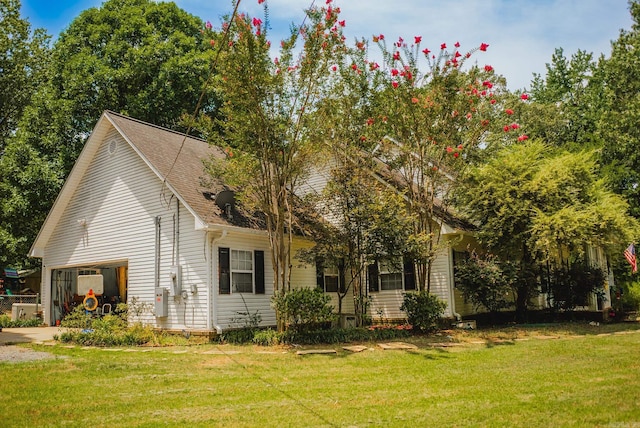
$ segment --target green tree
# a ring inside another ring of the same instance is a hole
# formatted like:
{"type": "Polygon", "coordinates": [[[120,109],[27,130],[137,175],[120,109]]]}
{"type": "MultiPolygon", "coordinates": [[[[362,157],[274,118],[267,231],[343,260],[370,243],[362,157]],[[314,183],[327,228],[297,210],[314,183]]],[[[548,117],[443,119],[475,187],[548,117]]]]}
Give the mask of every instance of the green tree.
{"type": "Polygon", "coordinates": [[[553,145],[572,150],[581,150],[600,146],[596,137],[596,126],[602,111],[602,73],[592,54],[580,50],[567,59],[562,48],[557,48],[550,63],[546,63],[546,76],[535,75],[530,94],[533,101],[523,113],[522,121],[527,124],[528,135],[532,138],[540,138],[553,145]]]}
{"type": "MultiPolygon", "coordinates": [[[[293,26],[290,37],[282,41],[278,57],[272,60],[270,56],[271,44],[267,37],[268,23],[259,18],[240,15],[225,23],[223,28],[229,33],[216,41],[228,47],[220,57],[217,69],[218,77],[216,81],[226,100],[221,109],[224,119],[218,122],[220,133],[211,138],[216,145],[230,148],[228,161],[213,163],[213,177],[221,173],[226,182],[239,190],[239,197],[246,208],[264,213],[274,269],[274,294],[285,293],[290,289],[291,259],[291,245],[294,231],[300,228],[295,210],[297,189],[313,161],[319,142],[317,106],[328,90],[327,76],[332,58],[343,42],[340,30],[336,25],[339,9],[329,6],[309,8],[305,22],[299,26],[293,26]]],[[[281,318],[278,327],[284,328],[281,318]]]]}
{"type": "Polygon", "coordinates": [[[316,262],[322,267],[337,267],[344,283],[337,289],[338,301],[338,313],[342,314],[343,300],[347,295],[353,297],[358,326],[362,325],[368,308],[368,299],[366,287],[366,272],[367,266],[378,261],[396,262],[402,259],[406,254],[410,228],[410,223],[406,208],[406,203],[401,193],[393,191],[375,178],[374,169],[371,160],[362,153],[344,146],[342,150],[332,154],[337,163],[331,170],[330,180],[318,198],[310,198],[325,218],[330,221],[315,238],[316,244],[309,250],[300,252],[297,257],[310,262],[316,262]]]}
{"type": "Polygon", "coordinates": [[[0,153],[4,150],[8,139],[15,133],[19,121],[25,108],[29,103],[34,91],[42,84],[44,76],[43,69],[48,60],[48,43],[49,37],[43,29],[37,29],[32,32],[29,22],[20,16],[20,0],[0,0],[0,153]]]}
{"type": "Polygon", "coordinates": [[[518,264],[518,281],[516,289],[516,309],[520,320],[524,319],[528,298],[537,292],[539,285],[538,278],[548,263],[570,267],[572,263],[584,259],[588,246],[602,248],[609,257],[638,235],[638,222],[627,214],[628,206],[624,199],[610,191],[596,173],[596,165],[593,152],[572,153],[552,148],[539,140],[505,147],[488,163],[472,168],[466,176],[468,185],[460,189],[458,202],[479,225],[478,240],[503,260],[511,260],[518,264]]]}
{"type": "MultiPolygon", "coordinates": [[[[20,141],[41,151],[42,155],[60,164],[60,177],[66,176],[100,115],[107,109],[172,129],[182,129],[180,121],[182,115],[193,113],[209,73],[213,53],[202,32],[204,25],[202,21],[180,9],[173,3],[159,3],[148,0],[108,0],[99,8],[91,8],[81,13],[59,37],[54,46],[48,71],[48,83],[37,93],[32,106],[26,111],[20,141]]],[[[210,89],[204,98],[203,109],[210,111],[215,107],[216,100],[210,89]]]]}
{"type": "MultiPolygon", "coordinates": [[[[22,266],[26,257],[26,249],[30,243],[30,228],[38,227],[28,221],[22,223],[13,220],[13,215],[26,211],[26,207],[33,201],[36,205],[40,203],[38,197],[46,195],[49,201],[55,196],[48,194],[48,186],[52,184],[46,163],[39,161],[37,156],[28,149],[13,144],[21,119],[35,92],[43,83],[46,76],[44,70],[49,58],[48,36],[44,30],[38,29],[32,32],[28,21],[20,17],[20,2],[16,0],[0,0],[0,199],[0,266],[12,265],[18,267],[22,266]],[[14,159],[23,159],[32,157],[37,161],[28,169],[18,168],[14,159]],[[19,183],[33,190],[37,197],[31,201],[14,186],[19,183]]],[[[58,183],[54,180],[56,187],[58,183]]]]}
{"type": "MultiPolygon", "coordinates": [[[[203,34],[204,25],[201,20],[181,10],[173,3],[159,3],[148,0],[108,0],[99,8],[91,8],[81,13],[60,36],[53,47],[46,70],[46,80],[39,86],[25,109],[14,136],[7,145],[0,164],[0,200],[3,205],[0,214],[0,260],[21,266],[27,263],[26,254],[50,207],[93,127],[103,111],[108,109],[171,128],[184,129],[180,124],[181,115],[193,112],[201,95],[213,56],[209,41],[203,34]]],[[[203,98],[202,109],[212,115],[217,103],[213,91],[209,89],[203,98]]]]}
{"type": "Polygon", "coordinates": [[[356,42],[355,54],[342,58],[340,74],[351,84],[351,93],[367,92],[363,101],[353,106],[367,114],[359,123],[349,129],[353,132],[360,132],[358,145],[384,162],[387,173],[383,174],[390,183],[405,194],[411,219],[409,244],[411,257],[416,263],[416,281],[420,290],[430,291],[431,269],[436,255],[445,243],[440,240],[440,222],[449,208],[449,193],[458,185],[457,176],[479,154],[478,147],[486,141],[488,131],[493,127],[500,127],[500,138],[512,140],[522,136],[511,118],[513,110],[507,109],[501,100],[505,92],[504,79],[495,73],[492,66],[464,68],[465,62],[477,52],[485,51],[489,45],[483,44],[467,52],[461,51],[458,42],[450,49],[443,43],[436,55],[424,47],[419,36],[406,43],[402,38],[389,47],[383,35],[372,38],[382,52],[382,65],[369,61],[368,46],[364,40],[356,42]],[[513,132],[502,133],[503,125],[513,132]]]}
{"type": "Polygon", "coordinates": [[[631,212],[636,218],[640,218],[640,153],[637,149],[640,145],[640,130],[638,126],[640,119],[640,82],[637,77],[640,72],[640,4],[635,0],[630,3],[630,11],[633,21],[631,30],[622,30],[617,40],[613,42],[610,58],[602,62],[601,66],[604,74],[603,97],[604,108],[598,122],[598,136],[602,143],[602,162],[607,175],[613,183],[615,191],[625,196],[631,207],[631,212]]]}

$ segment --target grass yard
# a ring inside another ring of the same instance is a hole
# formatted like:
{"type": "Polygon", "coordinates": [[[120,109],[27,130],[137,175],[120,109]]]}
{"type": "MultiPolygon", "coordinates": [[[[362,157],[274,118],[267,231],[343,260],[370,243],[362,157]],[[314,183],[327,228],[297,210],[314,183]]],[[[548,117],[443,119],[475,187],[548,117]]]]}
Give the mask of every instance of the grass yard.
{"type": "Polygon", "coordinates": [[[640,324],[604,326],[579,325],[559,327],[512,328],[471,332],[445,332],[441,336],[406,340],[419,346],[414,351],[382,350],[372,343],[370,349],[356,354],[337,348],[337,355],[296,355],[297,348],[269,348],[207,344],[162,348],[110,349],[33,345],[32,349],[57,354],[57,359],[18,363],[0,363],[0,425],[4,427],[89,426],[93,427],[220,426],[230,427],[347,426],[351,427],[462,426],[537,427],[640,426],[640,324]],[[434,346],[434,341],[444,342],[451,346],[434,346]]]}

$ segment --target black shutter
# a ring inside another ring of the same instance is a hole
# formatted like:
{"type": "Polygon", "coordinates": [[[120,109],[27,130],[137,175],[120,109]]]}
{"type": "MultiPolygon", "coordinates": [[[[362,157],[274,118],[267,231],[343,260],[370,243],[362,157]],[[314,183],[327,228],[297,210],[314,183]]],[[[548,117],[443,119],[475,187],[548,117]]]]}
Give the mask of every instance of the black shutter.
{"type": "Polygon", "coordinates": [[[339,292],[341,293],[345,293],[346,291],[346,285],[345,278],[346,280],[345,269],[345,265],[344,260],[341,260],[341,261],[338,267],[339,277],[339,292]]]}
{"type": "Polygon", "coordinates": [[[316,257],[316,282],[317,286],[320,290],[324,291],[325,286],[324,273],[324,268],[321,257],[316,257]]]}
{"type": "Polygon", "coordinates": [[[256,250],[254,253],[254,262],[255,284],[255,294],[265,294],[265,286],[264,263],[264,251],[260,251],[256,250]]]}
{"type": "Polygon", "coordinates": [[[378,266],[377,262],[374,262],[374,263],[368,266],[368,273],[369,291],[372,292],[378,292],[379,290],[379,282],[378,277],[379,275],[378,266]]]}
{"type": "Polygon", "coordinates": [[[230,248],[219,248],[219,294],[230,294],[231,287],[230,274],[230,248]]]}
{"type": "Polygon", "coordinates": [[[404,285],[405,290],[416,290],[415,277],[415,273],[413,261],[408,258],[404,258],[403,263],[404,285]]]}

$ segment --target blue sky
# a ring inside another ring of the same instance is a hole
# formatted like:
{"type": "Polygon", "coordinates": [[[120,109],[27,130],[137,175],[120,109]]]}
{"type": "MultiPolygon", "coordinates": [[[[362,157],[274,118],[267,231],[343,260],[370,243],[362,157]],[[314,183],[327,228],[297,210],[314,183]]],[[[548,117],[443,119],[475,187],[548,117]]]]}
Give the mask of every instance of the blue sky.
{"type": "MultiPolygon", "coordinates": [[[[599,55],[609,56],[611,41],[617,39],[620,29],[630,29],[632,24],[626,0],[335,0],[347,24],[345,32],[348,37],[369,37],[373,34],[385,34],[386,38],[393,41],[400,36],[407,40],[419,35],[423,37],[422,46],[437,49],[443,42],[451,45],[458,41],[463,51],[485,43],[490,44],[487,52],[473,55],[479,65],[491,64],[499,74],[506,76],[509,88],[515,90],[529,87],[533,73],[545,73],[545,64],[550,61],[555,48],[562,47],[567,57],[579,49],[599,55]]],[[[22,0],[22,13],[34,27],[44,27],[55,37],[84,9],[101,6],[103,0],[22,0]]],[[[303,9],[311,4],[313,0],[266,0],[270,8],[271,37],[276,40],[287,34],[291,22],[299,23],[303,17],[303,9]]],[[[231,0],[175,0],[177,5],[192,14],[219,27],[220,17],[232,10],[231,0]]],[[[241,0],[241,10],[261,18],[262,8],[256,0],[241,0]]],[[[316,4],[324,4],[326,0],[316,0],[316,4]]]]}

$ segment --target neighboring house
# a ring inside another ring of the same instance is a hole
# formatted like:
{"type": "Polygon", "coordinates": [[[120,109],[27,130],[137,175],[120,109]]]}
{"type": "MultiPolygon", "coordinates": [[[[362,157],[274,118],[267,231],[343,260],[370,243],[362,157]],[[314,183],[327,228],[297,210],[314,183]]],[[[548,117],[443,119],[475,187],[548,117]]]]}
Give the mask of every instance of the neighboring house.
{"type": "MultiPolygon", "coordinates": [[[[118,302],[128,302],[133,319],[166,329],[221,330],[244,325],[250,314],[260,314],[263,325],[275,325],[275,315],[270,305],[273,283],[273,273],[267,234],[260,227],[260,220],[247,215],[234,205],[233,194],[222,186],[217,189],[202,186],[203,160],[211,156],[224,157],[223,152],[200,140],[111,112],[105,112],[96,125],[32,246],[30,256],[42,258],[42,297],[45,323],[54,324],[75,305],[80,304],[88,288],[96,288],[101,308],[107,313],[118,302]]],[[[316,276],[314,266],[296,266],[291,274],[293,283],[315,286],[316,276]]],[[[305,241],[297,240],[293,247],[305,245],[305,241]]]]}
{"type": "MultiPolygon", "coordinates": [[[[114,310],[118,302],[128,302],[131,319],[165,329],[220,331],[245,326],[253,315],[260,315],[262,327],[276,325],[275,314],[269,302],[273,292],[273,274],[268,237],[260,217],[251,215],[235,204],[232,192],[221,183],[204,185],[203,160],[213,157],[224,158],[223,150],[208,145],[205,141],[107,111],[99,119],[32,246],[29,256],[42,258],[41,296],[45,323],[54,325],[75,306],[80,305],[90,288],[98,295],[98,311],[114,310]]],[[[454,283],[455,256],[475,244],[472,233],[452,216],[443,214],[438,221],[442,245],[432,266],[431,291],[447,303],[446,316],[452,318],[470,314],[473,310],[460,297],[454,283]]],[[[392,320],[405,319],[405,314],[399,309],[405,292],[416,288],[410,263],[397,271],[382,261],[368,268],[366,293],[370,299],[369,315],[374,319],[392,320]]],[[[321,269],[294,261],[291,282],[296,287],[320,287],[332,296],[332,304],[337,307],[337,291],[345,283],[342,274],[335,266],[321,269]]],[[[308,180],[303,192],[318,191],[327,183],[328,173],[320,167],[308,180]]],[[[347,296],[343,301],[343,315],[353,315],[353,300],[347,296]]],[[[291,253],[313,244],[296,236],[291,253]]]]}

